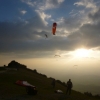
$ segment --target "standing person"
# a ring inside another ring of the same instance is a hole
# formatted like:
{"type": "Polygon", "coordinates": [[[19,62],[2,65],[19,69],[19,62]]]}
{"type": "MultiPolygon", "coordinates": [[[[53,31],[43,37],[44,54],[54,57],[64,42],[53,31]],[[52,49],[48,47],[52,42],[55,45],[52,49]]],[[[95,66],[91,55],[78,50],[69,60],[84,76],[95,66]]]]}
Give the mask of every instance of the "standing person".
{"type": "Polygon", "coordinates": [[[71,90],[73,86],[72,81],[71,83],[71,79],[70,78],[68,82],[67,80],[67,87],[66,94],[70,94],[69,95],[71,94],[71,90]]]}
{"type": "Polygon", "coordinates": [[[54,78],[51,84],[53,87],[54,89],[55,87],[55,80],[54,78]]]}

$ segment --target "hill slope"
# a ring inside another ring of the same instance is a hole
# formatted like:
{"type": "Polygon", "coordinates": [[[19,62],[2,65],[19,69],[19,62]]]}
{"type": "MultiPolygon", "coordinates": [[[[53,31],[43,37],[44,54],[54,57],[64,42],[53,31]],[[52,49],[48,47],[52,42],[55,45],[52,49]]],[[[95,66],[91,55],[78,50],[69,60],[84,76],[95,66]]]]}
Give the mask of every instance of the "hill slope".
{"type": "Polygon", "coordinates": [[[20,69],[17,71],[10,70],[8,71],[4,71],[1,73],[0,74],[0,100],[99,100],[94,98],[88,97],[87,96],[83,94],[73,90],[71,96],[68,96],[65,94],[66,89],[66,87],[65,87],[60,84],[56,82],[56,86],[54,90],[51,85],[52,79],[48,78],[47,77],[32,71],[27,69],[27,68],[25,69],[20,69]],[[18,80],[25,80],[32,84],[32,85],[36,86],[38,90],[38,94],[34,96],[27,95],[25,88],[26,87],[18,86],[14,83],[18,80]],[[64,94],[56,94],[54,91],[56,90],[59,89],[63,91],[64,93],[64,94]]]}

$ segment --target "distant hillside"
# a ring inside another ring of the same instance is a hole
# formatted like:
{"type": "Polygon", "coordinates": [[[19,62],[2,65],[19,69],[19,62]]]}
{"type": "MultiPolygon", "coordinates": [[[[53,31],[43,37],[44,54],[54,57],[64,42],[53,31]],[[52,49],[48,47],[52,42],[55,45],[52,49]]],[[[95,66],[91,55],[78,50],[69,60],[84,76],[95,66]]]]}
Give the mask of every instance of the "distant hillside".
{"type": "Polygon", "coordinates": [[[51,85],[52,79],[54,79],[49,77],[49,78],[45,75],[38,72],[37,71],[36,69],[32,70],[27,68],[28,67],[22,67],[22,68],[20,67],[24,65],[23,64],[17,63],[15,62],[17,61],[12,61],[8,64],[9,65],[5,67],[9,67],[8,66],[12,68],[14,68],[12,67],[18,68],[18,66],[20,66],[19,70],[9,70],[3,69],[3,71],[4,72],[0,73],[0,100],[100,100],[100,99],[98,99],[94,97],[85,95],[81,93],[74,90],[72,90],[72,92],[71,96],[67,96],[65,93],[66,92],[66,87],[64,82],[63,84],[60,80],[56,80],[56,86],[54,89],[51,85]],[[14,83],[18,80],[23,80],[27,81],[33,85],[37,87],[38,91],[38,94],[35,96],[31,96],[26,93],[25,87],[19,86],[14,83]],[[59,89],[62,90],[64,93],[65,94],[56,94],[54,91],[59,89]]]}
{"type": "Polygon", "coordinates": [[[78,85],[74,85],[74,89],[79,91],[83,93],[87,91],[92,93],[94,95],[99,93],[100,95],[100,86],[92,85],[88,85],[76,84],[78,85]]]}

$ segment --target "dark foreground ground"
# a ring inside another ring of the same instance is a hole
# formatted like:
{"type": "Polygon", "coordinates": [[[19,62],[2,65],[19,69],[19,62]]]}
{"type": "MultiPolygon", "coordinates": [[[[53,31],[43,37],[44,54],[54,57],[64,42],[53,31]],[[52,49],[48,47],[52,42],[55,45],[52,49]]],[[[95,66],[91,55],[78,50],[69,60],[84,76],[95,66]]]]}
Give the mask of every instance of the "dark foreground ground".
{"type": "Polygon", "coordinates": [[[54,94],[43,94],[45,95],[41,94],[34,96],[26,95],[26,94],[13,96],[8,97],[10,96],[6,97],[2,97],[1,95],[0,100],[98,100],[100,99],[96,99],[85,97],[83,97],[83,98],[77,95],[78,96],[73,95],[75,96],[72,95],[68,96],[65,94],[58,94],[52,93],[54,94]]]}

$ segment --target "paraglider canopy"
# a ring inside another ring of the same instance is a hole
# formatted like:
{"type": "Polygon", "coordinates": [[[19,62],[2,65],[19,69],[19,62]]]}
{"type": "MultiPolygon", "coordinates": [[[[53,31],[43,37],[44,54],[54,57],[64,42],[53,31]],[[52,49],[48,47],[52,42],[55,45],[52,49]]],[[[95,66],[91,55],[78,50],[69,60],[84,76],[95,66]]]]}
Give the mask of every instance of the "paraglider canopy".
{"type": "Polygon", "coordinates": [[[55,55],[55,57],[62,57],[59,55],[55,55]]]}
{"type": "Polygon", "coordinates": [[[32,85],[26,81],[18,80],[15,82],[15,84],[26,87],[28,86],[32,87],[36,87],[32,85]]]}
{"type": "Polygon", "coordinates": [[[57,23],[53,23],[52,30],[53,35],[55,35],[57,23]]]}
{"type": "Polygon", "coordinates": [[[22,86],[26,88],[26,92],[30,95],[36,95],[37,94],[37,90],[36,87],[27,82],[27,81],[18,80],[14,83],[20,86],[22,86]]]}

